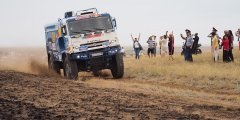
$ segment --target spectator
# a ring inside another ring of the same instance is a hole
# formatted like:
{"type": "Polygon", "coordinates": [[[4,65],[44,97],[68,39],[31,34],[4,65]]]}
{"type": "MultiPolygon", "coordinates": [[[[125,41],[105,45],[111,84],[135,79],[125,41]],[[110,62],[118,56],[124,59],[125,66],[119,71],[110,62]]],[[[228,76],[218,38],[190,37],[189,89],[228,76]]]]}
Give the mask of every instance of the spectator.
{"type": "Polygon", "coordinates": [[[240,27],[236,33],[237,39],[238,37],[239,47],[239,51],[240,49],[240,27]]]}
{"type": "Polygon", "coordinates": [[[187,29],[185,30],[187,37],[185,37],[181,34],[182,39],[186,40],[185,41],[185,52],[184,53],[185,61],[193,62],[192,53],[193,39],[191,33],[191,31],[187,29]]]}
{"type": "Polygon", "coordinates": [[[162,51],[161,49],[162,55],[163,56],[165,56],[167,54],[168,44],[168,38],[167,40],[168,36],[167,38],[168,30],[165,35],[162,37],[160,37],[160,41],[162,45],[162,51]]]}
{"type": "Polygon", "coordinates": [[[154,50],[156,46],[156,42],[154,41],[154,37],[152,36],[150,36],[147,42],[148,44],[148,49],[147,53],[149,57],[151,57],[155,56],[155,52],[154,54],[155,50],[154,50]]]}
{"type": "Polygon", "coordinates": [[[160,50],[160,57],[162,53],[162,42],[163,36],[160,36],[159,44],[160,50]]]}
{"type": "Polygon", "coordinates": [[[221,44],[223,47],[223,62],[230,62],[229,49],[230,51],[230,41],[227,35],[224,35],[223,39],[222,40],[222,44],[221,44]]]}
{"type": "Polygon", "coordinates": [[[218,46],[219,48],[218,42],[219,40],[216,34],[216,32],[212,32],[213,39],[212,40],[212,48],[214,55],[213,54],[214,60],[214,62],[217,62],[219,57],[218,54],[218,46]]]}
{"type": "Polygon", "coordinates": [[[135,58],[138,59],[140,59],[140,55],[139,55],[141,50],[143,50],[143,49],[140,43],[139,44],[140,36],[142,34],[139,34],[138,38],[133,38],[132,34],[131,33],[131,37],[133,41],[133,46],[135,54],[135,58]]]}
{"type": "Polygon", "coordinates": [[[154,45],[155,45],[154,50],[154,55],[156,58],[156,54],[157,50],[156,48],[157,46],[156,37],[157,36],[153,35],[154,45]]]}
{"type": "Polygon", "coordinates": [[[213,38],[212,33],[215,32],[217,37],[218,37],[218,41],[219,39],[218,43],[220,46],[220,39],[221,39],[217,33],[218,31],[214,26],[212,30],[212,32],[207,36],[211,38],[211,45],[212,47],[212,42],[213,38]]]}
{"type": "Polygon", "coordinates": [[[229,34],[228,35],[230,42],[229,41],[230,46],[229,55],[231,62],[235,62],[234,61],[233,51],[234,45],[233,46],[234,36],[231,30],[228,31],[229,34]]]}
{"type": "Polygon", "coordinates": [[[173,56],[174,52],[174,37],[173,32],[168,36],[169,40],[168,44],[169,52],[169,60],[173,60],[172,61],[174,60],[173,56]]]}
{"type": "Polygon", "coordinates": [[[199,40],[198,33],[195,33],[194,37],[193,40],[194,38],[193,47],[194,52],[196,49],[197,49],[199,40]]]}

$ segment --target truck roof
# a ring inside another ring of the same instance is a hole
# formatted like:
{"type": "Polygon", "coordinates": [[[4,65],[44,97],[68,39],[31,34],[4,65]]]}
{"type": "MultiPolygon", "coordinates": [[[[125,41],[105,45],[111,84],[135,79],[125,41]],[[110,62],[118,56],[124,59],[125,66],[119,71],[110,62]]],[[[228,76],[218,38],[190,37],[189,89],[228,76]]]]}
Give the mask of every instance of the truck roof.
{"type": "MultiPolygon", "coordinates": [[[[77,19],[85,19],[93,17],[104,16],[110,16],[110,14],[109,13],[105,13],[99,14],[96,8],[90,8],[90,9],[78,11],[77,12],[76,14],[71,13],[74,15],[74,16],[61,19],[57,20],[59,21],[60,20],[63,24],[70,21],[75,21],[77,19]],[[96,12],[90,12],[88,11],[93,11],[92,10],[96,12]],[[79,13],[80,11],[80,14],[77,13],[79,13]]],[[[46,24],[45,27],[45,31],[57,30],[59,28],[55,27],[59,25],[59,22],[55,22],[55,23],[46,24]]]]}

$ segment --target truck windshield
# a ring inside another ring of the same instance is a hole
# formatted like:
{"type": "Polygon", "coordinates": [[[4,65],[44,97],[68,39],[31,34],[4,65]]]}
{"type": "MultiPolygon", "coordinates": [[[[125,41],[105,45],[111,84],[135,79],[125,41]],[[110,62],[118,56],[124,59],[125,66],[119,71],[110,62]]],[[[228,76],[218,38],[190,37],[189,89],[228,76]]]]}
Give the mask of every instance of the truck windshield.
{"type": "Polygon", "coordinates": [[[70,37],[71,36],[79,34],[85,34],[91,32],[95,32],[105,30],[113,29],[112,23],[110,17],[108,16],[101,16],[99,17],[83,19],[78,20],[74,21],[68,23],[70,37]]]}

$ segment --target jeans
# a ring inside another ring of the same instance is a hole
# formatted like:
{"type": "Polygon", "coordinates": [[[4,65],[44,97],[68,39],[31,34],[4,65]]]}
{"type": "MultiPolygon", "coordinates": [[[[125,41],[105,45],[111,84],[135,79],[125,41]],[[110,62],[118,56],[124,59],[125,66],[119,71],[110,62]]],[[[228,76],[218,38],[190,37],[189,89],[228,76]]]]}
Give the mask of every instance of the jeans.
{"type": "Polygon", "coordinates": [[[234,58],[232,48],[230,48],[229,55],[231,62],[234,62],[234,58]]]}
{"type": "Polygon", "coordinates": [[[135,58],[138,59],[140,58],[140,54],[139,56],[140,52],[140,48],[134,48],[135,54],[135,58]]]}
{"type": "Polygon", "coordinates": [[[223,50],[223,62],[230,62],[230,60],[229,51],[225,50],[223,50]]]}
{"type": "Polygon", "coordinates": [[[190,47],[186,47],[184,54],[185,60],[186,61],[192,62],[193,61],[192,54],[192,49],[190,47]]]}

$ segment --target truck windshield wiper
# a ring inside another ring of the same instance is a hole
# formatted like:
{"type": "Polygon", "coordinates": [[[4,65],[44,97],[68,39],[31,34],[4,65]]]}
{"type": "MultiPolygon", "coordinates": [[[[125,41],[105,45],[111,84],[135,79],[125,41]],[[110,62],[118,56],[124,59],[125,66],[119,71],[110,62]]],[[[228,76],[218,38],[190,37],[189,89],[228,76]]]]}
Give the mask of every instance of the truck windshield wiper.
{"type": "Polygon", "coordinates": [[[92,30],[81,30],[83,31],[92,32],[92,30]]]}
{"type": "Polygon", "coordinates": [[[72,31],[72,33],[82,34],[82,32],[72,31]]]}
{"type": "Polygon", "coordinates": [[[105,30],[107,29],[99,28],[93,28],[96,30],[105,30]]]}

